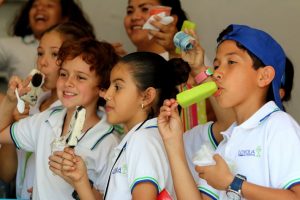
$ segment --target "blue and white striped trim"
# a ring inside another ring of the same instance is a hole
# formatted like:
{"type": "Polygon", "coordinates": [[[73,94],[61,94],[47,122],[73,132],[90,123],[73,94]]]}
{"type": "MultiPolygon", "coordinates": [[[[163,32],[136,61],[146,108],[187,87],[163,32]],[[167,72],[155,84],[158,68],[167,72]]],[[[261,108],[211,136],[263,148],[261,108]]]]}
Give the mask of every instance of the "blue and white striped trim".
{"type": "Polygon", "coordinates": [[[158,128],[158,126],[156,125],[150,125],[146,127],[145,128],[145,129],[158,128]]]}
{"type": "Polygon", "coordinates": [[[13,123],[12,125],[11,123],[10,130],[10,134],[13,141],[13,142],[18,149],[20,149],[20,147],[19,143],[18,143],[16,138],[15,135],[14,128],[16,124],[17,123],[13,123]]]}
{"type": "Polygon", "coordinates": [[[147,182],[151,183],[155,186],[157,190],[157,194],[159,194],[161,190],[161,188],[160,188],[157,180],[151,177],[143,177],[135,179],[130,187],[131,189],[131,193],[132,193],[134,188],[137,184],[147,182]]]}
{"type": "Polygon", "coordinates": [[[206,188],[200,186],[199,188],[198,186],[198,190],[202,193],[208,196],[212,199],[214,200],[218,200],[219,198],[219,196],[213,192],[209,190],[206,188]]]}
{"type": "Polygon", "coordinates": [[[99,138],[96,142],[90,149],[91,150],[95,149],[98,144],[100,144],[100,143],[104,138],[113,133],[114,129],[114,128],[112,125],[107,132],[106,130],[106,133],[99,138]]]}
{"type": "Polygon", "coordinates": [[[57,106],[59,107],[54,107],[52,111],[49,115],[50,116],[54,114],[63,110],[64,109],[63,106],[57,106]]]}
{"type": "Polygon", "coordinates": [[[289,189],[296,185],[300,184],[300,178],[295,178],[297,179],[294,179],[290,181],[286,184],[284,185],[283,189],[289,189]]]}
{"type": "Polygon", "coordinates": [[[216,139],[215,138],[213,134],[213,132],[212,128],[214,123],[212,123],[209,125],[208,132],[208,136],[211,143],[215,150],[217,149],[218,144],[216,139]]]}

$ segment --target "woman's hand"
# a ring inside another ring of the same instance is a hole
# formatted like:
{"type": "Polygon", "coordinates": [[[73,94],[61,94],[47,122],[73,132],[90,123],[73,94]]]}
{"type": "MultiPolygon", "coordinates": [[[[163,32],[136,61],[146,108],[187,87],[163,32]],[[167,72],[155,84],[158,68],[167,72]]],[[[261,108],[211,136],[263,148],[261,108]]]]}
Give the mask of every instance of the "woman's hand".
{"type": "Polygon", "coordinates": [[[197,36],[193,30],[185,30],[185,34],[186,33],[192,36],[195,40],[191,40],[192,45],[193,43],[193,48],[187,51],[182,51],[181,56],[184,61],[188,62],[191,68],[191,73],[194,78],[200,72],[205,70],[204,57],[205,52],[201,45],[200,46],[199,40],[197,36]]]}
{"type": "Polygon", "coordinates": [[[149,35],[150,33],[153,37],[153,39],[167,51],[170,53],[175,52],[175,46],[173,42],[173,38],[177,31],[178,31],[176,27],[177,19],[177,17],[173,16],[174,19],[173,22],[167,25],[160,23],[161,18],[158,16],[154,16],[154,18],[155,20],[150,22],[153,26],[159,29],[159,31],[151,30],[149,30],[149,35]]]}
{"type": "Polygon", "coordinates": [[[115,50],[116,53],[121,57],[122,57],[128,54],[126,50],[124,48],[122,43],[116,42],[118,43],[111,43],[111,44],[115,50]]]}

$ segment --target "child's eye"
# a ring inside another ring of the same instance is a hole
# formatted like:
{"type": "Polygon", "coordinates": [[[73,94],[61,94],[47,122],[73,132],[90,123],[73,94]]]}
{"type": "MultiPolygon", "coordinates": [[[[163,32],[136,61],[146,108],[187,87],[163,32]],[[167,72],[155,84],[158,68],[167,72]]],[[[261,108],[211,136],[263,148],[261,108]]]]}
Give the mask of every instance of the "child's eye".
{"type": "Polygon", "coordinates": [[[229,59],[228,64],[233,64],[237,63],[237,62],[230,60],[229,59]]]}
{"type": "Polygon", "coordinates": [[[126,13],[127,15],[131,15],[133,12],[133,10],[131,9],[127,9],[126,13]]]}
{"type": "Polygon", "coordinates": [[[77,79],[80,80],[86,80],[86,77],[82,76],[78,75],[80,76],[77,76],[77,79]]]}
{"type": "Polygon", "coordinates": [[[120,90],[121,89],[120,85],[116,84],[115,83],[114,87],[116,91],[120,90]]]}
{"type": "Polygon", "coordinates": [[[215,65],[214,68],[214,70],[216,70],[220,67],[215,65]]]}
{"type": "Polygon", "coordinates": [[[55,58],[57,58],[58,54],[59,53],[55,52],[53,54],[52,52],[52,57],[55,58]]]}
{"type": "Polygon", "coordinates": [[[66,72],[60,71],[59,74],[60,77],[66,77],[67,76],[66,72]]]}
{"type": "Polygon", "coordinates": [[[39,57],[43,56],[43,52],[37,52],[37,56],[39,57]]]}

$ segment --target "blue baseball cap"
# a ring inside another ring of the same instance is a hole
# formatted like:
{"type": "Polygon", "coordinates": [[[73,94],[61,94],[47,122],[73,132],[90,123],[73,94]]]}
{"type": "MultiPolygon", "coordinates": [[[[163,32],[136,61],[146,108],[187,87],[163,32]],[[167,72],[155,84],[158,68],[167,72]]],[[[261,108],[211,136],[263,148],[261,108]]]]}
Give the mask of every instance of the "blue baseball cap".
{"type": "Polygon", "coordinates": [[[281,84],[281,80],[283,76],[285,69],[285,63],[286,57],[283,49],[270,35],[263,31],[243,25],[232,24],[228,27],[230,31],[216,40],[219,42],[226,40],[233,40],[238,42],[244,46],[248,50],[257,57],[263,62],[265,66],[272,66],[275,70],[275,77],[272,82],[272,86],[274,97],[275,102],[279,108],[283,110],[283,107],[279,92],[281,84]]]}

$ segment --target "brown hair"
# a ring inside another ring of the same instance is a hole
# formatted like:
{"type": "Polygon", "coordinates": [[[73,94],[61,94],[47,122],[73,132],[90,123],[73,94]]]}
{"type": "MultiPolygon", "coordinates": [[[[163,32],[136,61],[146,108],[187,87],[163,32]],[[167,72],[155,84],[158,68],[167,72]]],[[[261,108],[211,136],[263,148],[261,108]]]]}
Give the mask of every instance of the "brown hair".
{"type": "Polygon", "coordinates": [[[100,77],[99,88],[108,89],[110,82],[110,73],[113,66],[118,62],[119,56],[115,52],[114,48],[110,44],[105,42],[101,42],[91,38],[84,38],[80,40],[75,42],[68,41],[64,42],[59,51],[57,61],[59,66],[62,66],[65,61],[74,59],[80,55],[83,61],[90,65],[90,70],[93,71],[95,70],[97,76],[100,77]]]}

